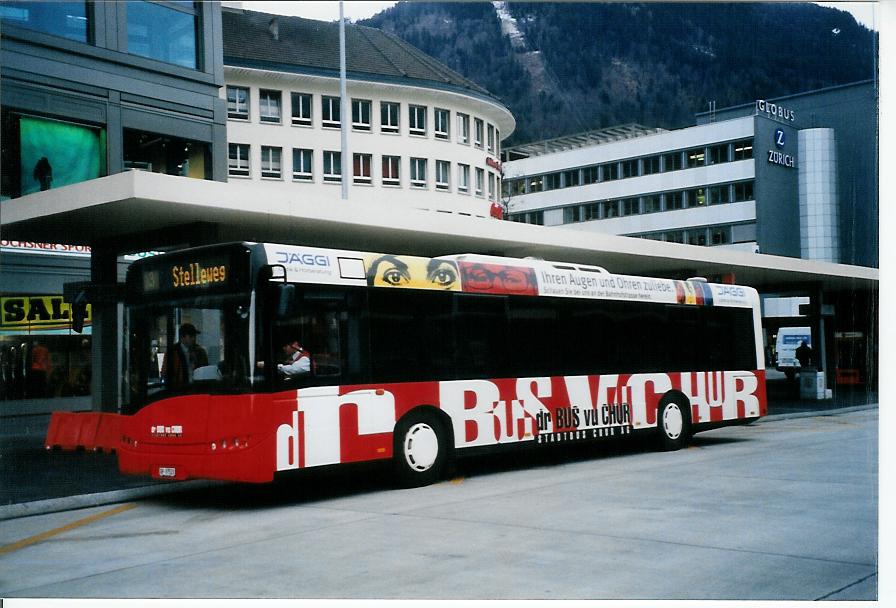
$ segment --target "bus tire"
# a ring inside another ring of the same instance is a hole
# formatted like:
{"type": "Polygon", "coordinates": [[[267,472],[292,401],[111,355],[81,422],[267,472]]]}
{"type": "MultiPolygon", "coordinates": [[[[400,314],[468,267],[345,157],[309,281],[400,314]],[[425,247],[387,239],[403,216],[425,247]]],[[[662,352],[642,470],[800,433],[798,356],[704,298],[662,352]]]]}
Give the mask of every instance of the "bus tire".
{"type": "Polygon", "coordinates": [[[396,482],[402,487],[408,488],[426,486],[441,480],[445,473],[450,447],[442,422],[435,416],[426,412],[410,413],[400,420],[394,431],[393,463],[396,482]]]}
{"type": "Polygon", "coordinates": [[[681,449],[687,443],[690,433],[690,415],[689,408],[684,405],[685,401],[680,397],[672,397],[663,401],[658,408],[657,415],[657,426],[659,431],[660,447],[665,451],[673,451],[681,449]]]}

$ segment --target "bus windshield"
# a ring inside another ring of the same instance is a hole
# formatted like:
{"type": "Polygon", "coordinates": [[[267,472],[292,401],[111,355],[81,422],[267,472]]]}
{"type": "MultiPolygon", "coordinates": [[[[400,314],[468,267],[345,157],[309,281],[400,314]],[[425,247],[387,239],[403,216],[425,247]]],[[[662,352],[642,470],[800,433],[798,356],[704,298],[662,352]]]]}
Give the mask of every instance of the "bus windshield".
{"type": "Polygon", "coordinates": [[[152,401],[170,396],[200,392],[238,392],[248,390],[251,382],[250,365],[250,303],[248,294],[238,295],[221,295],[159,300],[133,304],[129,307],[126,355],[127,383],[125,394],[126,409],[132,412],[152,401]]]}

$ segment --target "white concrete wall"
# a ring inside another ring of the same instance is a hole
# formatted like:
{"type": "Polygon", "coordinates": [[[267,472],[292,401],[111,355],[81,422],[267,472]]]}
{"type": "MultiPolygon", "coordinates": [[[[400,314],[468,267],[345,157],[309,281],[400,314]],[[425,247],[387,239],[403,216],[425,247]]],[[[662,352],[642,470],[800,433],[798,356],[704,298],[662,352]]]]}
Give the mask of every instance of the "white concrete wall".
{"type": "MultiPolygon", "coordinates": [[[[348,130],[349,153],[342,161],[343,177],[349,179],[349,200],[380,205],[413,207],[487,216],[491,205],[500,195],[500,173],[487,163],[488,158],[496,164],[499,158],[499,144],[492,154],[487,151],[487,125],[499,127],[500,138],[508,137],[515,125],[512,115],[502,107],[477,97],[419,87],[349,80],[347,84],[348,98],[371,100],[371,131],[348,130]],[[380,101],[400,102],[400,131],[396,134],[380,132],[380,101]],[[354,184],[352,180],[352,157],[354,153],[372,154],[371,184],[354,184]],[[382,185],[382,155],[401,156],[400,186],[382,185]],[[408,104],[427,106],[427,134],[423,136],[409,134],[408,104]],[[427,187],[421,188],[410,186],[410,161],[412,157],[427,158],[427,187]],[[434,108],[450,110],[450,135],[447,141],[434,137],[434,108]],[[450,161],[450,185],[447,191],[435,189],[436,160],[450,161]],[[470,115],[470,143],[459,143],[457,119],[458,112],[470,115]],[[469,191],[464,193],[458,190],[458,164],[470,165],[469,191]],[[484,122],[482,147],[474,146],[476,117],[484,122]],[[482,194],[476,194],[476,168],[483,169],[484,181],[482,194]],[[489,174],[495,181],[495,196],[489,199],[489,174]]],[[[323,181],[323,151],[340,151],[340,128],[323,128],[321,118],[321,95],[339,97],[339,79],[237,68],[225,68],[225,79],[228,85],[248,87],[250,91],[250,115],[248,120],[228,119],[228,143],[250,144],[250,177],[229,177],[231,181],[247,180],[264,183],[274,190],[294,193],[297,198],[333,204],[341,199],[341,185],[323,181]],[[281,90],[281,120],[279,124],[261,123],[259,119],[259,89],[281,90]],[[313,94],[312,126],[293,126],[291,120],[291,91],[313,94]],[[292,148],[314,149],[313,182],[294,181],[292,174],[292,148]],[[261,178],[261,146],[282,147],[282,176],[278,178],[261,178]]],[[[345,119],[351,122],[351,102],[345,119]]],[[[222,89],[221,96],[226,99],[226,89],[222,89]]]]}

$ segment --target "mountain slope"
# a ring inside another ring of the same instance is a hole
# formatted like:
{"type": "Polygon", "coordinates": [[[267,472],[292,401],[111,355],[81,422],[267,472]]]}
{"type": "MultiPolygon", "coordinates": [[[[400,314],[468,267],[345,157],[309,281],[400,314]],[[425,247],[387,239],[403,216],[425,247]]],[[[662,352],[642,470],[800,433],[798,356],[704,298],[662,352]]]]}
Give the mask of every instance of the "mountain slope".
{"type": "Polygon", "coordinates": [[[403,2],[361,23],[392,32],[494,93],[515,114],[518,126],[509,143],[525,142],[586,130],[633,122],[653,127],[675,128],[693,123],[693,114],[707,110],[711,100],[720,108],[761,98],[770,98],[874,77],[875,34],[855,22],[850,14],[809,3],[685,3],[403,2]]]}

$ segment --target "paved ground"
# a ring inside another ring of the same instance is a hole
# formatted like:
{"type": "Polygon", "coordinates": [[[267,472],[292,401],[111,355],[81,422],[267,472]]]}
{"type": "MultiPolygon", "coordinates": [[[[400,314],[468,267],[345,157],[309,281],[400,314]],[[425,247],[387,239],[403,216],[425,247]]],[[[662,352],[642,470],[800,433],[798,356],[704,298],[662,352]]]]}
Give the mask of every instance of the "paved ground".
{"type": "Polygon", "coordinates": [[[562,599],[867,600],[877,597],[878,547],[878,409],[873,407],[806,416],[774,416],[749,426],[725,428],[697,435],[691,448],[672,453],[655,452],[634,443],[489,457],[460,463],[452,481],[413,490],[391,490],[380,467],[305,473],[265,486],[233,484],[107,506],[0,521],[0,597],[218,597],[562,599]]]}

